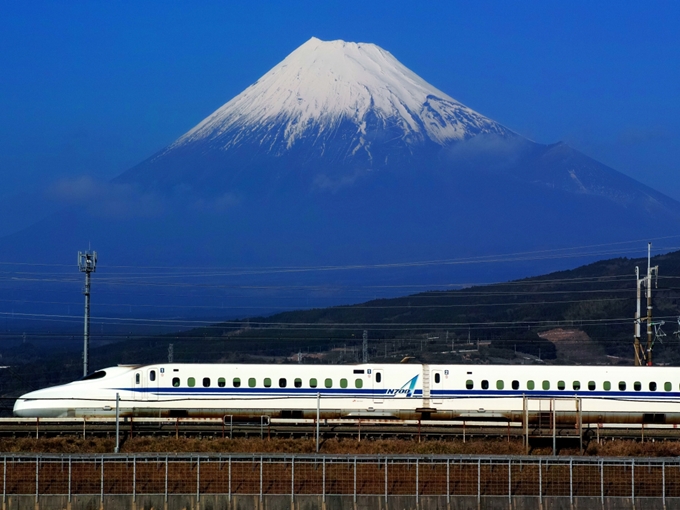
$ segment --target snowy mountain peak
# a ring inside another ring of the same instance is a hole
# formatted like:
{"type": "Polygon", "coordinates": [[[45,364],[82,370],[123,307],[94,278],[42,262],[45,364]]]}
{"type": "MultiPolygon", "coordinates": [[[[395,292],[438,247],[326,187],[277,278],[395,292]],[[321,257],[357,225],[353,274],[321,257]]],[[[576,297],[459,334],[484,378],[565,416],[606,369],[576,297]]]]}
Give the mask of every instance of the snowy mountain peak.
{"type": "Polygon", "coordinates": [[[200,140],[208,140],[225,149],[237,145],[254,135],[259,137],[259,146],[278,152],[289,149],[311,132],[317,140],[336,132],[340,126],[353,126],[350,142],[352,153],[361,148],[368,150],[367,130],[388,126],[395,130],[405,144],[421,144],[427,139],[441,145],[483,133],[509,134],[509,130],[463,105],[428,83],[404,66],[388,52],[373,44],[347,42],[339,40],[325,42],[313,37],[294,51],[256,82],[196,126],[177,141],[173,147],[200,140]]]}

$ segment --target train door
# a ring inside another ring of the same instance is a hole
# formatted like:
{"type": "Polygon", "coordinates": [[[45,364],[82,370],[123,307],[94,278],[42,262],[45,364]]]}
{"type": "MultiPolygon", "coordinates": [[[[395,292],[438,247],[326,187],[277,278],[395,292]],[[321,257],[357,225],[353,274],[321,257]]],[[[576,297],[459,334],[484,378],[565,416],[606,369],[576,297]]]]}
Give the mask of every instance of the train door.
{"type": "Polygon", "coordinates": [[[442,370],[435,370],[432,372],[431,389],[431,396],[433,405],[442,404],[443,381],[442,370]]]}
{"type": "Polygon", "coordinates": [[[384,374],[382,369],[373,369],[373,402],[376,404],[382,404],[384,397],[384,374]]]}
{"type": "Polygon", "coordinates": [[[159,376],[157,368],[151,368],[146,370],[146,387],[144,392],[146,397],[146,400],[150,401],[154,401],[158,400],[159,376]]]}
{"type": "Polygon", "coordinates": [[[143,374],[142,370],[138,370],[134,372],[133,379],[132,389],[134,396],[135,401],[141,401],[145,399],[144,392],[143,381],[142,383],[143,378],[143,374]]]}

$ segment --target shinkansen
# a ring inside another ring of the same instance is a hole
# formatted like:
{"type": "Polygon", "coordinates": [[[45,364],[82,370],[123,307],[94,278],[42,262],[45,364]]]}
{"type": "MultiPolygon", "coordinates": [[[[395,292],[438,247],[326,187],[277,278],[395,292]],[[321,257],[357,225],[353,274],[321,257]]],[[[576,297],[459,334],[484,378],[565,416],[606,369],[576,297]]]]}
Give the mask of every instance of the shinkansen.
{"type": "Polygon", "coordinates": [[[680,369],[668,367],[553,366],[394,364],[322,365],[210,364],[169,364],[118,366],[97,371],[78,381],[28,393],[17,399],[13,413],[20,417],[65,417],[114,416],[118,394],[120,416],[161,417],[199,417],[232,415],[236,418],[315,418],[318,406],[321,418],[413,420],[521,420],[529,401],[533,402],[532,412],[537,411],[536,402],[559,406],[568,415],[570,410],[578,411],[584,423],[620,422],[625,423],[680,423],[680,369]]]}

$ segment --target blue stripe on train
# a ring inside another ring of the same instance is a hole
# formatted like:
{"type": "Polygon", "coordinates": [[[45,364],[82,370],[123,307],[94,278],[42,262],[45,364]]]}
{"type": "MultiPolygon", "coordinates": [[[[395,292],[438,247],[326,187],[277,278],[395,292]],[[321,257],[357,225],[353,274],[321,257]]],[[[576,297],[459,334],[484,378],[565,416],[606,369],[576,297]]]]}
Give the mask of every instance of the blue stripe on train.
{"type": "MultiPolygon", "coordinates": [[[[297,389],[280,388],[152,388],[115,388],[119,391],[127,391],[141,393],[152,393],[162,396],[197,396],[201,395],[210,396],[235,397],[249,396],[256,397],[316,397],[317,393],[322,397],[365,398],[394,398],[398,396],[407,397],[402,393],[397,393],[396,389],[342,389],[338,388],[328,389],[301,388],[297,389]]],[[[674,399],[680,399],[680,393],[676,392],[624,391],[597,391],[583,390],[579,391],[559,390],[466,390],[431,390],[429,398],[476,398],[480,397],[499,398],[527,397],[562,398],[573,398],[580,397],[623,399],[638,399],[666,401],[674,399]]],[[[422,398],[422,390],[414,390],[413,398],[422,398]]]]}

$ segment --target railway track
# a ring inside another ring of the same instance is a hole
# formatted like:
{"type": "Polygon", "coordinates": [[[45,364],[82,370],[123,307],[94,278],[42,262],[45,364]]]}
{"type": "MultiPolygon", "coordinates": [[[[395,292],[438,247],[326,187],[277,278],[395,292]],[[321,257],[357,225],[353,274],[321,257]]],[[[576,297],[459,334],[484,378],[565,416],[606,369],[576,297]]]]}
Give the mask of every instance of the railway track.
{"type": "MultiPolygon", "coordinates": [[[[573,426],[557,426],[553,428],[539,428],[536,423],[527,428],[520,422],[453,421],[449,422],[420,421],[360,420],[321,420],[318,429],[321,438],[424,439],[444,440],[506,437],[511,438],[528,438],[531,445],[555,441],[562,443],[612,438],[652,440],[680,440],[680,431],[677,425],[657,424],[632,425],[628,424],[603,424],[584,426],[580,437],[578,429],[573,426]]],[[[227,417],[221,418],[121,418],[118,427],[121,435],[125,437],[145,436],[149,437],[272,438],[315,438],[317,431],[315,420],[275,419],[262,418],[260,422],[237,422],[227,417]]],[[[0,418],[0,437],[27,437],[40,438],[78,436],[83,438],[116,436],[116,419],[109,418],[0,418]]]]}

